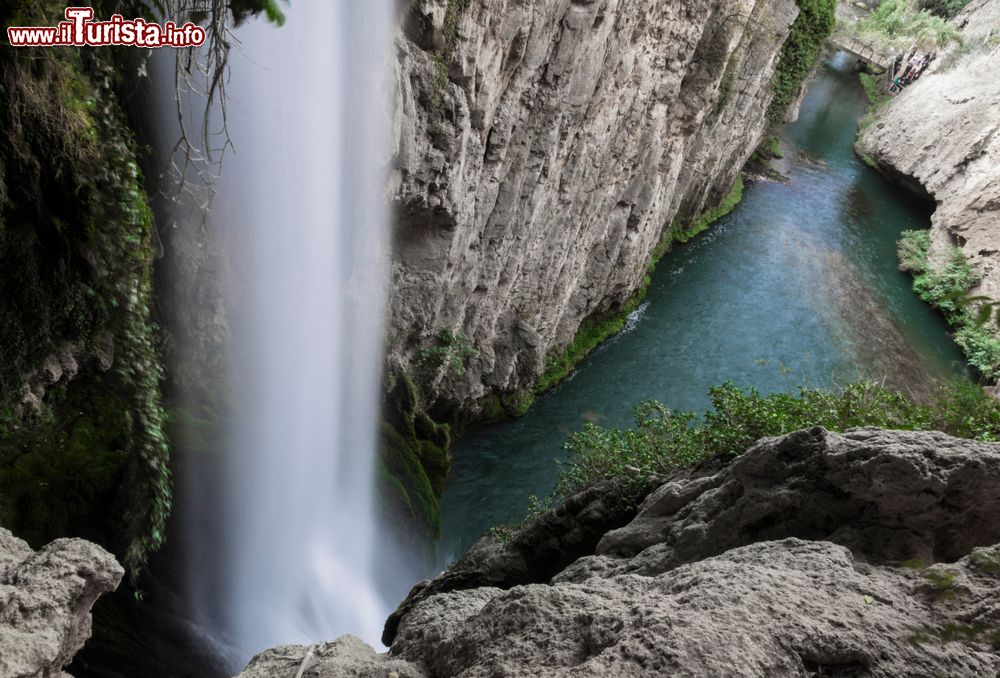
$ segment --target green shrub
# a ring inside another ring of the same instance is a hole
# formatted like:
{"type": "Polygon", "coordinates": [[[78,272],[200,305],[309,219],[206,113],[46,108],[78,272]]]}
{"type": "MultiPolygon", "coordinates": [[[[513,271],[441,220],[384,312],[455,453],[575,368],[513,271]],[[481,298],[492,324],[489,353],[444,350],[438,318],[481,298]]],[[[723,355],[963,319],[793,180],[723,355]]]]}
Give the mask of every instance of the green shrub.
{"type": "Polygon", "coordinates": [[[878,8],[867,17],[858,22],[857,29],[866,38],[895,49],[909,49],[914,45],[926,50],[943,48],[949,44],[961,42],[961,36],[957,29],[941,17],[925,9],[920,9],[913,0],[884,0],[878,8]]]}
{"type": "Polygon", "coordinates": [[[435,335],[434,344],[421,350],[419,354],[420,363],[436,368],[444,366],[458,376],[464,375],[469,361],[476,356],[477,352],[469,338],[448,328],[443,328],[435,335]]]}
{"type": "Polygon", "coordinates": [[[774,96],[768,112],[768,121],[773,127],[781,124],[789,107],[799,94],[802,84],[816,63],[824,48],[824,43],[835,27],[836,0],[798,0],[800,12],[792,27],[782,49],[776,71],[772,81],[774,96]]]}
{"type": "Polygon", "coordinates": [[[754,389],[745,392],[731,383],[710,389],[712,408],[701,419],[692,413],[675,411],[653,400],[636,406],[634,429],[610,428],[587,422],[582,431],[572,433],[567,440],[568,461],[563,464],[555,495],[562,498],[592,483],[609,479],[618,483],[626,496],[659,475],[720,455],[740,455],[760,439],[818,426],[834,431],[866,426],[910,430],[941,430],[962,437],[990,440],[1000,439],[1000,402],[971,383],[958,381],[943,388],[934,405],[919,405],[906,396],[871,382],[854,383],[834,392],[802,388],[797,395],[777,394],[763,396],[754,389]]]}
{"type": "Polygon", "coordinates": [[[960,247],[954,247],[949,250],[944,265],[937,267],[932,265],[929,258],[930,242],[930,231],[905,231],[901,235],[897,250],[901,269],[914,275],[913,288],[924,301],[941,311],[950,324],[956,329],[955,341],[962,349],[969,362],[986,378],[995,380],[1000,377],[1000,340],[992,327],[984,322],[990,318],[979,315],[984,306],[993,312],[990,302],[984,301],[979,309],[975,309],[973,303],[981,298],[968,296],[968,291],[980,282],[960,247]]]}

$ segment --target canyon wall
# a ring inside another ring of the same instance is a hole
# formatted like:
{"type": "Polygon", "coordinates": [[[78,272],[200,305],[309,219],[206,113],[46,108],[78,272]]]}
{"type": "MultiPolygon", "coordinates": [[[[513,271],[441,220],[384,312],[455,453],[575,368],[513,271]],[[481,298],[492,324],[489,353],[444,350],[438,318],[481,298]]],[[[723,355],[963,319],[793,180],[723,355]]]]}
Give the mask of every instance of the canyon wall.
{"type": "Polygon", "coordinates": [[[875,122],[859,137],[859,148],[890,174],[926,190],[938,203],[932,219],[931,256],[938,259],[953,245],[959,246],[982,279],[976,292],[1000,301],[1000,79],[992,76],[1000,65],[1000,3],[996,0],[975,0],[953,21],[963,34],[964,45],[937,60],[927,73],[879,112],[875,122]]]}
{"type": "Polygon", "coordinates": [[[723,201],[766,130],[778,57],[799,11],[796,1],[627,0],[412,0],[404,9],[397,47],[393,166],[389,190],[397,208],[389,337],[390,362],[415,377],[432,412],[482,418],[488,409],[520,410],[551,360],[571,344],[582,323],[614,315],[642,287],[653,251],[662,240],[686,233],[698,217],[723,201]]]}

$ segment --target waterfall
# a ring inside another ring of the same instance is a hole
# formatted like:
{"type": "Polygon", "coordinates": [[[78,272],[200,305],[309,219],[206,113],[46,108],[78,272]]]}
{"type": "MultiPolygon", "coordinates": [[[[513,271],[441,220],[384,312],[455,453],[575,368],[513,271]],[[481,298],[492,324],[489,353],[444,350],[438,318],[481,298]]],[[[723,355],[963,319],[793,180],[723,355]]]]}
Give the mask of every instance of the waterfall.
{"type": "Polygon", "coordinates": [[[224,230],[233,272],[226,446],[205,487],[203,500],[219,508],[215,526],[189,525],[187,529],[201,535],[189,576],[212,583],[210,607],[220,635],[233,645],[241,663],[262,649],[278,644],[318,642],[351,633],[377,645],[383,621],[392,606],[376,581],[374,471],[388,249],[388,213],[384,201],[389,110],[387,63],[394,10],[392,0],[292,3],[282,28],[258,19],[237,29],[227,87],[227,127],[233,146],[224,157],[209,220],[224,230]]]}

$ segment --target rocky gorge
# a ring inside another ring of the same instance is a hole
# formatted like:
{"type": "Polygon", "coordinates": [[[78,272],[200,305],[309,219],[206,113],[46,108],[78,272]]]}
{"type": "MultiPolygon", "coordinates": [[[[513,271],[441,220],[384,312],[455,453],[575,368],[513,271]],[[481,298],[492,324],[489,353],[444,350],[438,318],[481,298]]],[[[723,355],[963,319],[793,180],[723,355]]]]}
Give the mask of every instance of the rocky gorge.
{"type": "MultiPolygon", "coordinates": [[[[524,411],[544,374],[581,332],[625,309],[642,286],[658,244],[688,237],[701,217],[722,203],[774,119],[775,81],[784,44],[797,19],[819,21],[801,13],[796,2],[645,2],[549,0],[527,3],[425,0],[408,4],[397,40],[395,154],[390,190],[397,207],[389,343],[390,361],[415,377],[430,412],[446,419],[487,418],[524,411]]],[[[797,96],[802,79],[790,85],[797,96]]]]}
{"type": "Polygon", "coordinates": [[[958,245],[982,277],[977,291],[996,299],[1000,296],[1000,270],[997,247],[1000,230],[1000,184],[995,180],[1000,160],[1000,82],[980,75],[993,71],[1000,62],[1000,5],[989,0],[974,0],[955,21],[961,29],[965,43],[959,54],[942,63],[885,107],[859,137],[859,148],[887,171],[929,193],[938,204],[932,219],[931,238],[934,256],[942,259],[949,246],[958,245]]]}
{"type": "MultiPolygon", "coordinates": [[[[858,136],[858,151],[888,176],[936,202],[929,239],[927,272],[943,272],[958,255],[973,268],[969,277],[970,293],[992,303],[1000,298],[1000,184],[997,180],[1000,163],[1000,87],[995,78],[983,78],[982,74],[993,72],[1000,63],[1000,4],[990,0],[973,0],[952,22],[961,34],[961,45],[948,50],[921,80],[879,109],[858,136]]],[[[995,331],[985,334],[961,326],[971,324],[958,316],[959,342],[979,369],[992,379],[1000,362],[995,331]]]]}
{"type": "Polygon", "coordinates": [[[282,647],[259,654],[239,677],[290,676],[381,676],[606,675],[877,676],[982,676],[1000,671],[998,586],[1000,582],[1000,446],[955,439],[943,434],[857,429],[839,435],[818,428],[763,440],[736,459],[717,458],[660,480],[631,514],[621,510],[611,487],[591,487],[502,540],[488,535],[440,577],[417,585],[388,623],[383,640],[391,649],[383,656],[352,636],[312,647],[282,647]]]}
{"type": "MultiPolygon", "coordinates": [[[[380,454],[378,508],[391,518],[377,542],[400,537],[416,553],[442,528],[438,498],[446,485],[455,433],[475,424],[519,416],[638,308],[657,260],[704,229],[739,200],[747,160],[782,151],[772,132],[795,115],[827,34],[826,0],[655,2],[651,0],[405,0],[392,35],[392,112],[388,194],[394,211],[380,454]]],[[[513,529],[492,531],[437,577],[418,583],[385,624],[383,654],[353,635],[313,645],[287,645],[258,654],[239,676],[736,675],[989,675],[1000,673],[1000,521],[1000,446],[937,433],[817,427],[741,445],[690,467],[663,472],[595,483],[513,529]]],[[[33,64],[5,53],[0,61],[7,129],[0,137],[0,289],[5,290],[0,416],[0,518],[31,546],[0,528],[0,676],[59,676],[90,633],[90,605],[116,588],[124,572],[103,548],[61,535],[93,538],[124,562],[138,583],[167,534],[172,470],[227,479],[218,453],[232,414],[214,391],[225,370],[231,296],[244,292],[229,276],[225,241],[208,220],[157,228],[146,205],[156,182],[144,182],[124,105],[128,79],[113,77],[114,60],[54,57],[33,64]],[[60,93],[30,115],[33,67],[60,93]],[[66,119],[88,144],[76,149],[47,124],[66,119]],[[201,391],[198,409],[187,409],[179,393],[201,391]],[[66,151],[40,164],[47,145],[66,151]],[[78,198],[68,208],[52,195],[78,198]],[[122,198],[102,208],[104,193],[122,198]]],[[[973,0],[955,21],[966,40],[902,95],[873,111],[859,136],[858,151],[887,176],[936,200],[926,264],[945,269],[958,248],[976,273],[968,294],[1000,295],[996,133],[1000,93],[987,75],[998,61],[999,0],[973,0]]],[[[175,571],[160,582],[144,574],[171,607],[143,630],[122,629],[150,612],[127,585],[111,599],[131,612],[96,630],[100,659],[68,670],[82,676],[156,665],[147,675],[222,675],[227,637],[208,637],[201,610],[185,609],[175,571]]],[[[848,262],[824,285],[840,288],[840,305],[878,307],[869,324],[908,350],[903,323],[848,262]]],[[[209,501],[194,510],[216,558],[233,534],[209,501]]],[[[969,434],[993,440],[1000,424],[968,410],[969,434]]],[[[820,153],[799,148],[796,157],[815,176],[831,168],[820,153]]],[[[844,210],[875,212],[865,186],[848,182],[855,193],[844,210]]],[[[197,581],[207,601],[229,573],[197,581]]],[[[804,228],[798,256],[833,256],[828,249],[805,247],[804,228]]],[[[377,566],[400,580],[403,564],[388,558],[377,566]]],[[[590,403],[572,424],[601,421],[590,403]]],[[[302,354],[308,375],[323,364],[302,354]]],[[[171,539],[191,526],[172,521],[171,539]]],[[[289,455],[282,435],[271,453],[289,455]]],[[[351,273],[347,297],[361,296],[351,273]]],[[[190,556],[183,538],[174,557],[190,556]]]]}

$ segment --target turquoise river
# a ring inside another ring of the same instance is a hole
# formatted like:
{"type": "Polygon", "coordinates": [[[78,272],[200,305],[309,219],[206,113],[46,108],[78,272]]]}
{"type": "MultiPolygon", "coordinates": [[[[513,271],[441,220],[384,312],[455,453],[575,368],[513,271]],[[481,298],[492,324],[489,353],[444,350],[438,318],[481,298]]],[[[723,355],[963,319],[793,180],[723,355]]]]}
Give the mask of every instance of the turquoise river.
{"type": "Polygon", "coordinates": [[[915,297],[909,276],[898,271],[895,250],[900,231],[928,227],[931,206],[894,186],[858,159],[853,148],[858,123],[868,106],[850,58],[837,53],[820,70],[810,86],[798,120],[781,130],[788,183],[749,182],[741,204],[704,234],[668,254],[657,267],[645,303],[632,317],[626,330],[591,353],[571,378],[540,398],[525,417],[472,431],[456,444],[454,468],[442,500],[443,534],[438,546],[439,566],[450,562],[492,526],[522,518],[530,495],[543,496],[553,489],[567,434],[581,428],[586,420],[617,426],[631,425],[634,404],[654,398],[676,409],[702,412],[708,407],[708,387],[728,381],[763,392],[796,391],[799,386],[829,387],[860,378],[874,379],[919,396],[964,366],[942,318],[915,297]]]}

